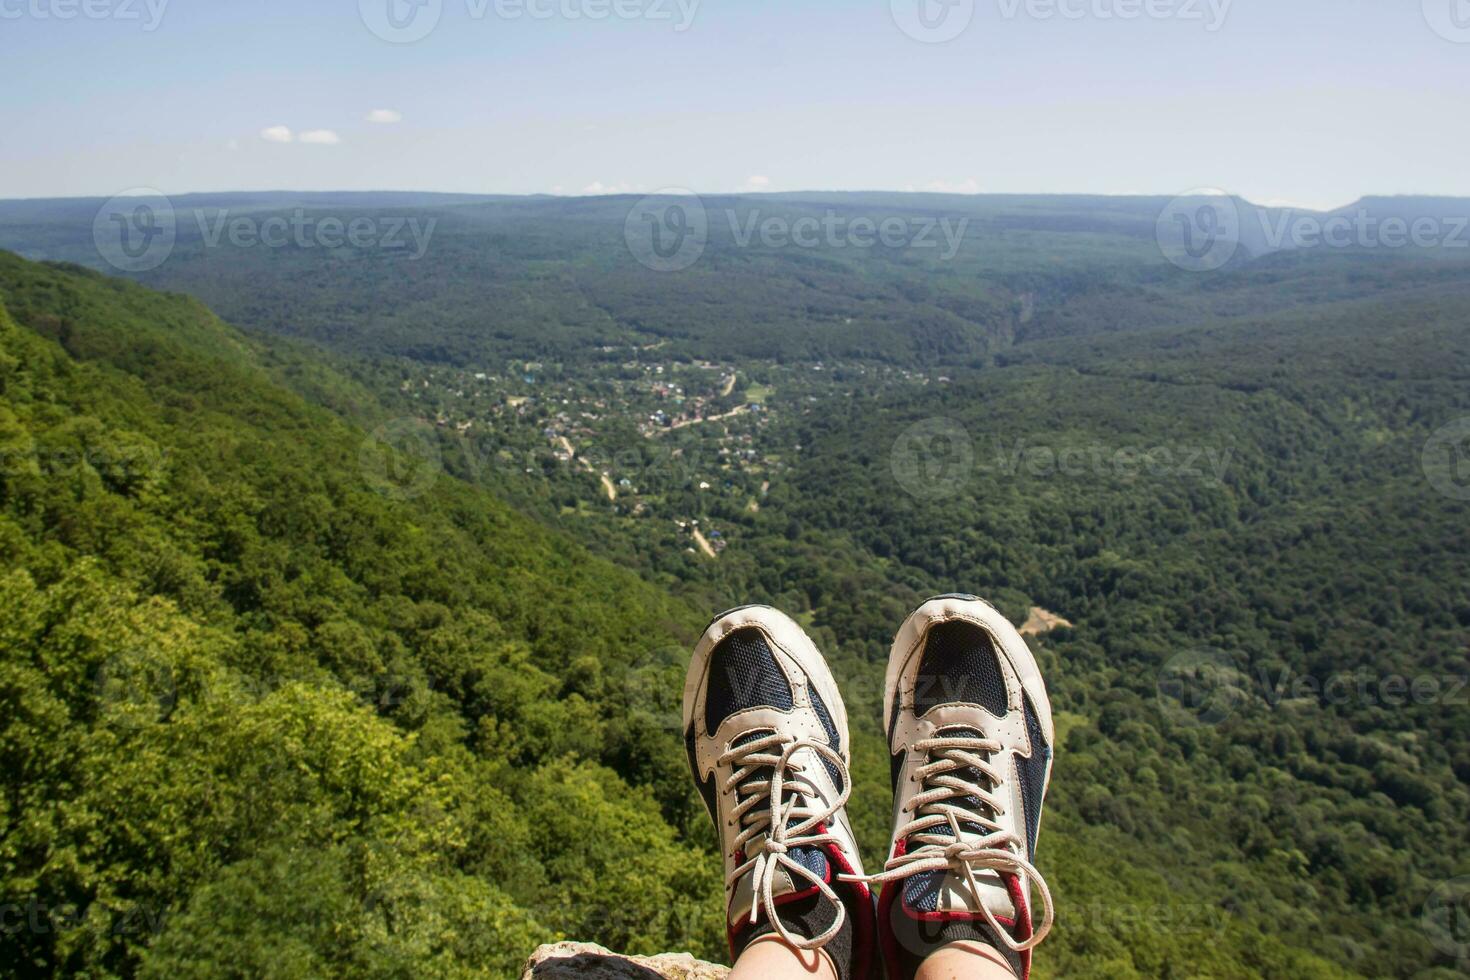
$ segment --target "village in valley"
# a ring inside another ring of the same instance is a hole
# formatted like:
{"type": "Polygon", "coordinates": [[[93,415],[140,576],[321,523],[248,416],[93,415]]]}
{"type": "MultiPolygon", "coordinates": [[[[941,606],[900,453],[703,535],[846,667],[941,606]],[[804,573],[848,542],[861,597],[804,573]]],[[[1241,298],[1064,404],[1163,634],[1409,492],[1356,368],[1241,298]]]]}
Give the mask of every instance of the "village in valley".
{"type": "Polygon", "coordinates": [[[531,360],[508,360],[495,369],[395,361],[387,369],[398,375],[398,392],[411,415],[443,430],[487,471],[478,475],[519,496],[548,498],[558,517],[569,517],[603,507],[632,522],[658,521],[681,542],[685,553],[714,560],[738,537],[740,521],[758,512],[801,446],[791,421],[818,409],[828,398],[850,396],[856,386],[921,386],[937,381],[921,372],[859,363],[836,364],[747,361],[735,364],[660,355],[662,344],[599,348],[596,359],[571,365],[531,360]]]}

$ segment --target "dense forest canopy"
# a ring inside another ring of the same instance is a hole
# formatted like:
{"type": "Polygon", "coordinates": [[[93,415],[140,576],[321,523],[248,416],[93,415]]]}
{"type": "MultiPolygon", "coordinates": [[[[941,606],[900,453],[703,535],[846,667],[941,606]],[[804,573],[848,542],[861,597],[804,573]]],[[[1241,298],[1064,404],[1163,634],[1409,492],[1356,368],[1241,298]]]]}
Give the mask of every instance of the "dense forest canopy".
{"type": "MultiPolygon", "coordinates": [[[[691,267],[666,273],[640,265],[623,240],[633,199],[179,198],[179,240],[143,284],[0,253],[0,538],[5,609],[0,722],[9,760],[0,828],[4,900],[50,926],[5,931],[0,946],[12,972],[183,975],[216,972],[508,975],[536,942],[560,935],[626,948],[723,955],[717,858],[674,731],[684,651],[710,614],[741,601],[772,601],[798,616],[834,662],[855,723],[854,820],[870,865],[887,849],[889,790],[877,708],[888,638],[914,601],[955,588],[987,594],[1019,624],[1038,606],[1068,623],[1032,636],[1057,708],[1059,756],[1038,859],[1058,901],[1058,926],[1037,961],[1042,974],[1118,976],[1455,976],[1464,947],[1433,913],[1470,873],[1470,535],[1462,453],[1470,427],[1470,258],[1450,249],[1245,249],[1220,269],[1193,273],[1164,260],[1154,227],[1164,200],[807,194],[705,199],[709,244],[691,267]],[[209,245],[192,216],[288,214],[301,207],[320,218],[435,221],[425,250],[209,245]],[[756,218],[934,221],[940,249],[741,241],[756,218]],[[950,256],[941,230],[964,228],[950,256]]],[[[90,246],[96,201],[0,204],[0,245],[107,268],[90,246]]],[[[1411,217],[1422,204],[1390,198],[1368,205],[1411,217]]]]}

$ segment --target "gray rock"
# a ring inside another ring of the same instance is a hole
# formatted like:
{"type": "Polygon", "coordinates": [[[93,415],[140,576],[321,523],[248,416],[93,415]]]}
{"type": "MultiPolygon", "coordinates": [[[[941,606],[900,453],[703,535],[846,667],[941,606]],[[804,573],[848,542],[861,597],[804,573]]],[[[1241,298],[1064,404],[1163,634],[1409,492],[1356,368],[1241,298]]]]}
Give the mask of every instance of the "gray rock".
{"type": "Polygon", "coordinates": [[[688,953],[666,953],[651,957],[620,955],[596,944],[571,942],[541,945],[525,964],[521,980],[676,980],[725,980],[730,968],[698,960],[688,953]]]}

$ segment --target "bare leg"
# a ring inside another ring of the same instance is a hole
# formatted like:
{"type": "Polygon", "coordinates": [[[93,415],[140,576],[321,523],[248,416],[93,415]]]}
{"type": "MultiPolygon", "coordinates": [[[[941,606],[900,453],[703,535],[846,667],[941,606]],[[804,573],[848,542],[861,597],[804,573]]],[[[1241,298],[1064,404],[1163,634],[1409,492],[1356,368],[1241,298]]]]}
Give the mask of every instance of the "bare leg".
{"type": "Polygon", "coordinates": [[[822,951],[806,951],[790,946],[774,934],[768,934],[751,942],[737,960],[729,976],[729,980],[836,980],[837,974],[829,957],[822,951]]]}
{"type": "Polygon", "coordinates": [[[916,974],[915,980],[1016,980],[1014,972],[997,951],[988,945],[976,942],[961,941],[946,945],[924,960],[916,974]]]}

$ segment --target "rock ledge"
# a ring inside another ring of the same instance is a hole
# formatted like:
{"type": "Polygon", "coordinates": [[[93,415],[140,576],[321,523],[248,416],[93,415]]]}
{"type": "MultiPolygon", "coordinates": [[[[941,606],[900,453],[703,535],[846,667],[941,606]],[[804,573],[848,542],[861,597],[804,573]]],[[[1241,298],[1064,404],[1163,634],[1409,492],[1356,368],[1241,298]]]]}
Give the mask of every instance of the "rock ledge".
{"type": "Polygon", "coordinates": [[[586,980],[706,980],[724,980],[729,972],[729,968],[698,960],[688,953],[666,953],[651,957],[620,955],[594,943],[562,942],[538,947],[527,962],[520,980],[570,980],[577,977],[586,980]]]}

